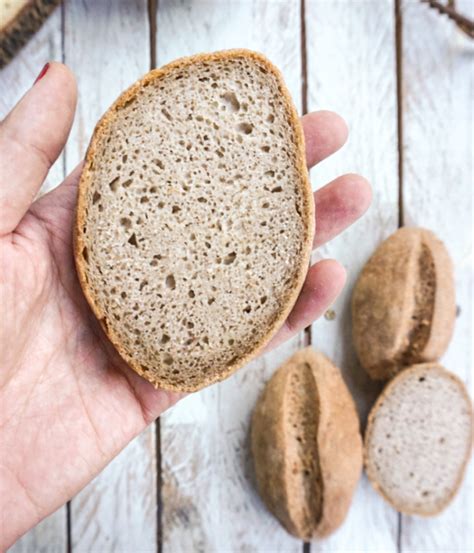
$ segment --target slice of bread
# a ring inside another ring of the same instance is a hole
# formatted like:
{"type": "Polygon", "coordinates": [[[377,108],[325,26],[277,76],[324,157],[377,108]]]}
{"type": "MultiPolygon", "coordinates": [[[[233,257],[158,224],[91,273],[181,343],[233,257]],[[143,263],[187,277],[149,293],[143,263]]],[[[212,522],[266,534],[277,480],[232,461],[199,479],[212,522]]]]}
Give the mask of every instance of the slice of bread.
{"type": "Polygon", "coordinates": [[[251,437],[252,450],[259,492],[268,508],[291,534],[306,540],[324,537],[335,531],[345,519],[362,467],[362,441],[359,430],[359,422],[354,403],[338,369],[322,354],[307,347],[293,355],[274,375],[268,383],[255,409],[252,420],[251,437]]]}
{"type": "Polygon", "coordinates": [[[62,0],[0,0],[0,68],[6,65],[16,53],[42,25],[45,20],[59,3],[62,0]]]}
{"type": "Polygon", "coordinates": [[[458,378],[437,364],[427,363],[413,366],[403,371],[389,383],[371,411],[365,438],[365,463],[368,476],[375,489],[400,512],[428,516],[437,514],[447,506],[459,488],[472,447],[472,406],[465,386],[458,378]]]}
{"type": "Polygon", "coordinates": [[[132,368],[156,386],[178,391],[194,391],[228,376],[261,351],[286,318],[302,286],[308,266],[314,230],[314,204],[306,167],[302,127],[279,71],[262,55],[242,49],[181,59],[147,75],[122,94],[97,125],[88,150],[79,188],[75,234],[75,254],[79,278],[87,299],[113,344],[132,368]]]}

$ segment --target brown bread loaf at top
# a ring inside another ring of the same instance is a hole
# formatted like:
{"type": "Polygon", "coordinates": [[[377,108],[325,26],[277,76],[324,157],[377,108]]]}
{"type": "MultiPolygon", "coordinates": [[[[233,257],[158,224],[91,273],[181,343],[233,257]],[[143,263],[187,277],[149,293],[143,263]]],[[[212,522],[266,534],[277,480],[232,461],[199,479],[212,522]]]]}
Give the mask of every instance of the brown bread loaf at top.
{"type": "Polygon", "coordinates": [[[431,231],[420,228],[401,228],[380,245],[364,267],[353,291],[352,308],[353,340],[361,364],[373,379],[387,379],[395,375],[406,366],[416,363],[438,359],[445,351],[452,335],[456,313],[453,268],[449,255],[444,245],[431,231]]]}

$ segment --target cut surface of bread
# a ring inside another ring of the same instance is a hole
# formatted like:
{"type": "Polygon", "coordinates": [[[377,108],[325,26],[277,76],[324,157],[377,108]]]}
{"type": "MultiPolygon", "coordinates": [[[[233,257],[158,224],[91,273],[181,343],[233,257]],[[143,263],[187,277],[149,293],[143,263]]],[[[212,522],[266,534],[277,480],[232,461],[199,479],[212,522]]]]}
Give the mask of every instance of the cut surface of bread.
{"type": "Polygon", "coordinates": [[[0,0],[0,68],[7,64],[16,53],[40,27],[45,20],[61,0],[0,0]]]}
{"type": "Polygon", "coordinates": [[[352,299],[353,340],[360,362],[371,377],[377,379],[388,379],[407,366],[420,362],[437,360],[446,350],[453,332],[456,308],[452,262],[444,244],[429,230],[406,226],[394,233],[380,245],[364,267],[355,286],[352,299]]]}
{"type": "Polygon", "coordinates": [[[365,438],[365,460],[368,476],[377,490],[400,512],[429,516],[436,514],[446,507],[459,488],[472,447],[472,406],[464,385],[458,378],[437,364],[420,364],[406,369],[390,382],[371,411],[365,438]]]}
{"type": "Polygon", "coordinates": [[[306,274],[314,229],[314,205],[306,168],[302,129],[280,74],[264,56],[245,50],[234,50],[182,59],[148,74],[119,98],[98,124],[89,147],[79,189],[75,235],[76,264],[85,295],[113,344],[133,369],[159,387],[190,392],[226,377],[260,351],[283,322],[296,299],[306,274]]]}
{"type": "Polygon", "coordinates": [[[359,421],[352,398],[338,369],[322,354],[307,348],[293,355],[275,374],[268,383],[256,407],[252,418],[251,441],[258,488],[262,498],[270,510],[290,533],[302,539],[328,536],[341,525],[348,511],[354,490],[361,473],[362,461],[362,442],[359,430],[359,421]]]}

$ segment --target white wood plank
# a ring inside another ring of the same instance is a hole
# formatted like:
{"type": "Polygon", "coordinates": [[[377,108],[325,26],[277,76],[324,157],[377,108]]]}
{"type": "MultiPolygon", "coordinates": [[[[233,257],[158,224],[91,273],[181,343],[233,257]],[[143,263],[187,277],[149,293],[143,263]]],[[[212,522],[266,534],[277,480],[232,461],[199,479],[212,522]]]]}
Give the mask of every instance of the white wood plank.
{"type": "MultiPolygon", "coordinates": [[[[120,92],[149,69],[149,33],[146,0],[103,0],[99,2],[92,0],[79,1],[73,1],[65,3],[65,60],[76,74],[79,88],[79,105],[66,154],[68,173],[83,158],[93,129],[98,119],[116,98],[120,92]]],[[[71,502],[71,535],[72,550],[77,552],[146,551],[157,551],[157,531],[156,462],[154,429],[150,427],[124,450],[104,471],[71,502]]]]}
{"type": "MultiPolygon", "coordinates": [[[[54,60],[61,61],[62,56],[61,39],[61,9],[56,9],[38,32],[8,65],[0,71],[0,120],[4,118],[17,102],[33,84],[38,74],[46,62],[54,60]]],[[[66,508],[62,507],[43,521],[20,539],[8,552],[13,553],[62,553],[66,551],[67,543],[67,520],[66,508]]],[[[63,159],[61,155],[51,170],[42,188],[43,193],[61,182],[63,178],[63,159]]]]}
{"type": "MultiPolygon", "coordinates": [[[[289,536],[268,513],[254,490],[253,476],[248,441],[250,415],[263,385],[279,364],[301,345],[301,337],[248,366],[226,381],[189,397],[162,418],[161,435],[162,451],[163,553],[185,552],[301,551],[301,542],[289,536]]],[[[298,2],[250,0],[240,1],[199,1],[182,3],[160,0],[157,24],[157,58],[160,65],[182,55],[233,47],[246,47],[262,51],[281,68],[297,104],[301,101],[300,19],[298,2]]]]}
{"type": "Polygon", "coordinates": [[[8,551],[8,553],[66,553],[67,549],[67,522],[66,507],[62,507],[41,522],[16,542],[8,551]]]}
{"type": "Polygon", "coordinates": [[[157,551],[157,497],[155,440],[152,426],[135,439],[91,483],[71,501],[71,537],[72,551],[88,553],[93,552],[136,552],[145,553],[157,551]]]}
{"type": "MultiPolygon", "coordinates": [[[[473,214],[472,207],[473,179],[473,130],[474,50],[472,42],[461,33],[453,23],[418,2],[403,2],[403,98],[404,172],[403,193],[406,224],[429,227],[445,242],[453,258],[455,266],[457,302],[459,309],[453,340],[441,363],[465,380],[472,393],[473,381],[472,332],[472,294],[473,290],[472,249],[473,214]]],[[[439,517],[429,520],[412,517],[402,517],[402,551],[440,551],[461,552],[474,550],[473,506],[474,490],[472,464],[467,478],[454,502],[439,517]]],[[[474,19],[474,4],[469,0],[458,1],[457,8],[474,19]]]]}
{"type": "MultiPolygon", "coordinates": [[[[37,76],[45,64],[49,61],[61,61],[62,56],[61,37],[61,8],[57,8],[51,15],[41,28],[9,64],[0,71],[0,120],[4,118],[11,109],[33,84],[37,76]]],[[[42,192],[49,190],[60,183],[63,179],[63,162],[61,156],[51,170],[44,184],[42,192]]]]}
{"type": "MultiPolygon", "coordinates": [[[[307,0],[306,7],[308,89],[308,110],[331,109],[341,114],[350,126],[350,138],[343,150],[311,171],[313,184],[317,188],[341,174],[349,172],[359,172],[372,182],[374,194],[372,207],[365,217],[338,238],[319,250],[317,257],[330,257],[338,259],[348,270],[348,281],[344,291],[333,307],[335,317],[322,318],[312,326],[312,344],[330,356],[342,370],[346,381],[355,397],[361,417],[364,422],[369,408],[380,390],[380,385],[372,382],[358,364],[352,345],[350,311],[350,299],[353,285],[362,266],[380,241],[397,229],[398,209],[397,131],[395,47],[393,5],[391,1],[369,0],[358,2],[347,0],[332,1],[320,0],[307,0]]],[[[397,551],[398,516],[372,489],[364,475],[359,485],[352,507],[342,528],[328,540],[311,543],[311,551],[397,551]]]]}

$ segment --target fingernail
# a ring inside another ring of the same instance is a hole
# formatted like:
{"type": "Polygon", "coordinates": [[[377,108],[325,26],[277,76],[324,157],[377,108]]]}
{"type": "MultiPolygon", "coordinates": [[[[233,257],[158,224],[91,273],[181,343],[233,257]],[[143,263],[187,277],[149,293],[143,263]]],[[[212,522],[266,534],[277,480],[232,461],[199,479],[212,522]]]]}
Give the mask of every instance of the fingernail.
{"type": "Polygon", "coordinates": [[[44,77],[48,70],[50,66],[50,62],[46,63],[37,77],[34,83],[35,84],[44,77]]]}

